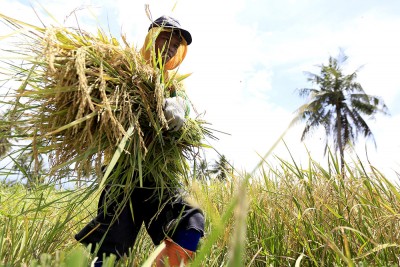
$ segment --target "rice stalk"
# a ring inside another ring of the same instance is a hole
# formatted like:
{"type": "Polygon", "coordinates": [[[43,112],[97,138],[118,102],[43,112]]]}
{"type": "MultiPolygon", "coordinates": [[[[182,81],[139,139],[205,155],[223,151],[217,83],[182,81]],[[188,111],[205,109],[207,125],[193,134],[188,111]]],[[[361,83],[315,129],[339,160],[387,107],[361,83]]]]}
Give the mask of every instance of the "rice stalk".
{"type": "Polygon", "coordinates": [[[32,146],[34,155],[45,154],[49,159],[49,175],[58,179],[65,179],[62,172],[72,166],[78,177],[97,177],[97,183],[128,182],[134,185],[142,185],[143,176],[151,175],[159,187],[175,187],[187,174],[189,169],[185,161],[203,147],[203,140],[207,137],[214,138],[205,121],[199,118],[189,118],[181,130],[177,132],[168,131],[168,125],[162,110],[164,98],[170,96],[171,90],[182,90],[181,77],[174,75],[165,75],[162,67],[154,67],[145,62],[138,50],[129,44],[123,36],[121,45],[114,37],[108,37],[100,28],[96,35],[78,29],[58,27],[37,27],[0,14],[0,18],[14,30],[13,37],[22,35],[19,45],[12,53],[27,56],[22,65],[14,65],[14,75],[9,78],[17,81],[21,84],[5,96],[12,98],[7,104],[11,107],[8,116],[10,126],[33,141],[32,146]],[[120,176],[113,175],[112,168],[108,169],[106,177],[102,178],[104,168],[112,162],[122,176],[136,174],[134,181],[120,176]]]}

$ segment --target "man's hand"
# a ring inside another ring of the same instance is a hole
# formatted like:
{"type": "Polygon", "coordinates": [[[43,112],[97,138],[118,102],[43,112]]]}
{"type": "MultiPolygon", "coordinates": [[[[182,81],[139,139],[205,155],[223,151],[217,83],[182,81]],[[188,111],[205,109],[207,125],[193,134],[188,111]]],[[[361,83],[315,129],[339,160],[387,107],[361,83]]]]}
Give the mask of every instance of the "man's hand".
{"type": "Polygon", "coordinates": [[[164,115],[167,121],[168,121],[168,125],[170,130],[175,131],[179,130],[183,125],[185,121],[185,107],[186,103],[184,99],[181,97],[177,96],[177,97],[166,98],[164,101],[163,107],[164,115]]]}

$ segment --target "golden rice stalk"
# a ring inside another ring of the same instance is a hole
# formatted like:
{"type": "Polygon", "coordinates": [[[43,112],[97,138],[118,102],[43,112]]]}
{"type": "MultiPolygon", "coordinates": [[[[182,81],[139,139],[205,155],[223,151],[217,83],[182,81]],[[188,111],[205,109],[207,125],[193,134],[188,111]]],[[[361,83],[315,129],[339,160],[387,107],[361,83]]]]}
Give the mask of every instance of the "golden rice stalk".
{"type": "Polygon", "coordinates": [[[77,29],[58,27],[40,28],[0,15],[5,21],[23,33],[25,41],[21,43],[18,52],[29,56],[28,64],[18,70],[22,84],[16,91],[13,117],[22,118],[23,122],[19,127],[40,146],[33,148],[39,153],[45,153],[49,155],[52,174],[57,176],[57,171],[66,168],[72,164],[79,175],[91,175],[95,169],[98,177],[102,166],[107,165],[113,157],[117,174],[126,176],[117,178],[121,184],[126,177],[126,182],[132,183],[127,176],[134,174],[141,182],[143,176],[152,176],[156,181],[166,185],[177,182],[173,179],[187,175],[187,165],[184,159],[203,145],[202,141],[206,136],[213,136],[203,125],[204,121],[189,119],[183,128],[177,132],[169,132],[162,110],[163,98],[169,96],[168,88],[181,86],[179,80],[164,81],[160,70],[146,64],[140,53],[123,38],[123,46],[114,38],[108,38],[100,29],[96,36],[77,29]],[[121,150],[118,149],[124,137],[129,137],[121,150]],[[126,136],[128,129],[132,129],[130,136],[126,136]]]}

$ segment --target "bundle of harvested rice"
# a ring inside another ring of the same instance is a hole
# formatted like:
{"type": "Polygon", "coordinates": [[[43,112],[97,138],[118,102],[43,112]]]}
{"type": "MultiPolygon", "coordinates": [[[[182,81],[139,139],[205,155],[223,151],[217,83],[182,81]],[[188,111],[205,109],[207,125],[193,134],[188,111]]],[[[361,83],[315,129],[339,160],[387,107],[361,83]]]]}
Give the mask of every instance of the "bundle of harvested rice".
{"type": "Polygon", "coordinates": [[[96,36],[78,29],[47,27],[42,28],[26,24],[17,20],[0,15],[8,24],[13,26],[25,39],[14,52],[20,54],[29,55],[28,63],[18,70],[18,77],[22,82],[16,92],[12,118],[20,118],[25,134],[32,138],[37,146],[32,148],[35,152],[49,154],[51,173],[55,177],[62,170],[72,165],[80,176],[94,174],[101,178],[102,166],[108,166],[105,176],[121,184],[140,185],[144,177],[152,177],[156,182],[166,186],[175,184],[179,178],[187,175],[188,167],[185,159],[203,145],[202,141],[207,136],[212,137],[211,132],[204,126],[205,122],[199,119],[188,119],[182,129],[176,132],[170,132],[162,110],[163,99],[169,96],[171,90],[181,90],[181,80],[173,77],[166,78],[163,71],[146,63],[138,50],[128,44],[124,37],[122,46],[115,38],[108,38],[100,29],[96,36]]]}

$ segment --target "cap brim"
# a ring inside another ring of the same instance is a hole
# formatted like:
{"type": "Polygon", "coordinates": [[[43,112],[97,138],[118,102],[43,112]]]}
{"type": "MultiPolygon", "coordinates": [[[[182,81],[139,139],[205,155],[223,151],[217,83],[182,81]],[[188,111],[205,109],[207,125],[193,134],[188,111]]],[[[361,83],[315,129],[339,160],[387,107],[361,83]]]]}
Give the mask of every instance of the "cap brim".
{"type": "Polygon", "coordinates": [[[190,45],[192,41],[192,38],[190,33],[186,30],[178,27],[166,25],[165,25],[161,27],[168,28],[175,30],[179,30],[180,31],[182,36],[185,40],[188,46],[189,45],[190,45]]]}
{"type": "Polygon", "coordinates": [[[159,25],[155,23],[154,23],[150,25],[149,30],[154,27],[160,27],[173,29],[178,30],[180,31],[182,36],[185,40],[188,46],[189,45],[192,43],[192,38],[190,33],[186,30],[175,26],[167,25],[159,25]]]}
{"type": "Polygon", "coordinates": [[[183,29],[181,29],[179,28],[180,31],[182,36],[185,40],[187,43],[187,45],[190,45],[192,41],[192,39],[191,34],[187,31],[183,29]]]}

